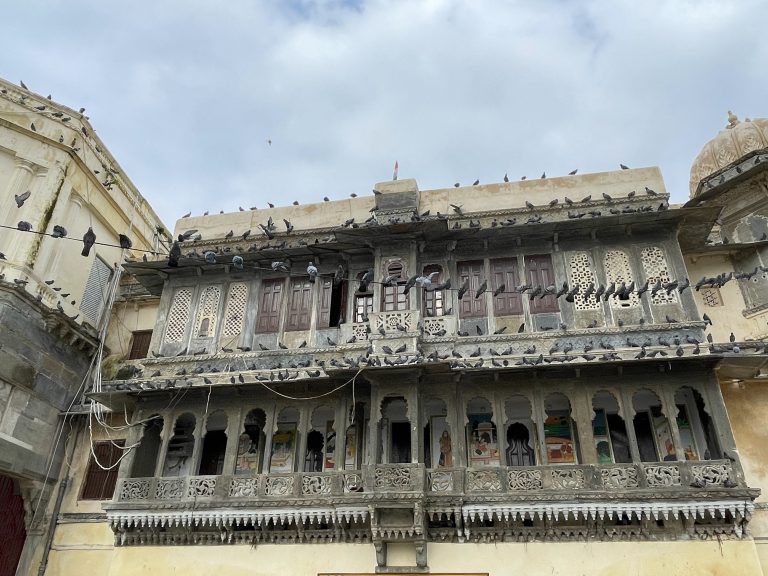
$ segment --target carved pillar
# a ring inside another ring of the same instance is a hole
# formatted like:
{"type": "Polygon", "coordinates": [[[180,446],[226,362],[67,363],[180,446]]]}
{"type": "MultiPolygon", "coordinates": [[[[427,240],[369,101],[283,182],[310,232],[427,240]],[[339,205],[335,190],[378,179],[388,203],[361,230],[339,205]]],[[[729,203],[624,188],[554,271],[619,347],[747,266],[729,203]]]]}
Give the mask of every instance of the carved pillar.
{"type": "Polygon", "coordinates": [[[349,407],[351,403],[351,398],[338,398],[336,402],[336,409],[334,413],[334,420],[333,429],[335,433],[336,442],[333,456],[334,460],[334,469],[339,470],[344,469],[345,450],[346,438],[346,430],[349,423],[347,416],[349,413],[349,407]]]}
{"type": "Polygon", "coordinates": [[[411,463],[419,463],[419,429],[422,425],[420,409],[419,386],[417,377],[415,381],[410,384],[407,397],[409,422],[411,433],[411,463]]]}
{"type": "Polygon", "coordinates": [[[272,448],[272,440],[277,424],[277,406],[273,404],[270,408],[265,408],[265,425],[264,429],[265,435],[265,443],[262,464],[262,473],[268,473],[270,468],[270,464],[272,448]]]}
{"type": "Polygon", "coordinates": [[[298,452],[297,459],[297,465],[293,471],[304,472],[304,463],[306,455],[307,445],[307,436],[312,427],[311,422],[312,411],[318,406],[314,405],[311,406],[303,405],[299,407],[299,422],[297,422],[297,446],[298,452]]]}
{"type": "MultiPolygon", "coordinates": [[[[667,418],[675,448],[676,458],[678,461],[685,460],[684,450],[677,425],[677,418],[678,410],[674,400],[675,391],[669,386],[660,386],[659,395],[661,399],[662,407],[662,412],[667,418]]],[[[663,453],[659,455],[663,460],[663,453]]]]}
{"type": "Polygon", "coordinates": [[[546,447],[546,441],[544,429],[544,422],[546,419],[546,412],[544,408],[544,395],[542,390],[538,387],[536,387],[533,394],[534,403],[532,407],[532,419],[536,425],[537,435],[537,439],[539,447],[539,452],[541,456],[541,465],[549,465],[546,447]]]}
{"type": "Polygon", "coordinates": [[[569,395],[571,403],[571,410],[572,418],[576,423],[582,463],[587,464],[597,464],[597,454],[595,445],[592,421],[594,414],[591,404],[591,398],[589,392],[579,388],[579,391],[569,395]]]}
{"type": "Polygon", "coordinates": [[[197,475],[201,457],[203,440],[207,431],[207,421],[210,415],[210,412],[202,415],[195,420],[195,427],[193,431],[194,445],[190,464],[187,469],[187,475],[190,476],[197,475]]]}
{"type": "Polygon", "coordinates": [[[161,477],[163,474],[169,441],[172,436],[175,425],[175,420],[178,415],[171,413],[164,416],[163,425],[161,432],[161,444],[156,465],[155,477],[161,477]]]}
{"type": "Polygon", "coordinates": [[[237,453],[239,442],[240,431],[243,429],[242,424],[242,405],[234,409],[227,412],[227,429],[226,427],[227,442],[222,472],[222,474],[233,474],[235,467],[235,461],[237,457],[237,453]]]}
{"type": "MultiPolygon", "coordinates": [[[[130,478],[137,447],[126,451],[118,467],[118,479],[126,478],[130,478]]],[[[130,446],[139,443],[142,439],[145,427],[142,423],[129,428],[126,434],[125,445],[130,446]]],[[[134,414],[134,422],[141,422],[145,416],[141,409],[134,414]]]]}
{"type": "Polygon", "coordinates": [[[463,460],[461,439],[463,435],[463,431],[460,420],[458,417],[458,406],[460,403],[457,390],[456,382],[458,377],[454,377],[450,383],[446,383],[445,394],[443,397],[446,403],[446,418],[452,440],[453,465],[456,467],[466,465],[463,460]]]}
{"type": "Polygon", "coordinates": [[[493,415],[492,421],[495,423],[497,430],[497,443],[499,454],[498,466],[506,466],[506,451],[507,447],[506,432],[506,417],[504,407],[504,399],[500,393],[494,390],[492,403],[493,415]]]}
{"type": "Polygon", "coordinates": [[[457,441],[454,451],[454,455],[455,465],[459,467],[469,467],[468,454],[468,449],[466,441],[468,420],[467,413],[467,400],[466,395],[462,392],[463,388],[460,381],[464,378],[461,374],[457,374],[454,379],[454,386],[456,402],[453,412],[456,419],[456,424],[455,437],[457,441]]]}
{"type": "Polygon", "coordinates": [[[623,387],[619,390],[621,401],[620,406],[623,405],[623,410],[622,417],[624,418],[629,444],[632,461],[636,463],[642,462],[641,461],[634,425],[634,420],[635,412],[634,405],[632,400],[633,390],[623,387]]]}
{"type": "Polygon", "coordinates": [[[373,465],[378,463],[380,438],[381,406],[382,397],[380,388],[380,384],[376,380],[369,378],[371,385],[371,403],[368,436],[368,445],[365,452],[365,460],[362,465],[373,465]]]}

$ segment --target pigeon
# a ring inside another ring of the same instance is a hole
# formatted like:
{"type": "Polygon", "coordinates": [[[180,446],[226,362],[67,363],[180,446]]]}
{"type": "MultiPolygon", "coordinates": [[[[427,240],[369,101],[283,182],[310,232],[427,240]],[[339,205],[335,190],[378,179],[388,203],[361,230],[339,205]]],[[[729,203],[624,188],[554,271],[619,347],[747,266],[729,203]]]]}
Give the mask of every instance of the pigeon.
{"type": "Polygon", "coordinates": [[[520,333],[524,333],[525,331],[525,323],[521,323],[521,324],[519,327],[517,332],[520,333]]]}
{"type": "Polygon", "coordinates": [[[91,227],[89,227],[87,232],[83,235],[83,242],[84,246],[81,255],[85,257],[89,256],[90,251],[92,247],[96,240],[96,236],[91,227]]]}
{"type": "Polygon", "coordinates": [[[53,230],[51,236],[54,238],[63,238],[67,236],[67,230],[63,227],[59,225],[54,225],[53,230]]]}
{"type": "Polygon", "coordinates": [[[473,186],[476,186],[480,184],[480,180],[478,179],[477,179],[473,182],[473,186]]]}
{"type": "Polygon", "coordinates": [[[14,195],[16,203],[18,208],[21,208],[24,204],[27,199],[31,196],[31,193],[28,189],[27,191],[23,193],[20,195],[14,195]]]}
{"type": "Polygon", "coordinates": [[[625,165],[620,163],[620,166],[621,170],[625,170],[629,169],[629,167],[625,165]]]}
{"type": "Polygon", "coordinates": [[[216,264],[216,254],[212,251],[206,251],[204,254],[204,258],[206,263],[209,264],[216,264]]]}
{"type": "Polygon", "coordinates": [[[317,274],[318,276],[318,271],[313,262],[311,261],[310,261],[307,267],[307,273],[309,276],[309,281],[314,284],[316,280],[317,274]]]}
{"type": "Polygon", "coordinates": [[[609,202],[612,201],[612,197],[606,193],[603,192],[602,195],[603,199],[604,199],[609,202]]]}
{"type": "Polygon", "coordinates": [[[712,322],[709,316],[705,313],[704,313],[702,317],[702,318],[707,324],[711,326],[712,324],[712,322]]]}
{"type": "Polygon", "coordinates": [[[509,181],[508,175],[509,174],[505,173],[503,180],[506,183],[510,182],[509,181]]]}
{"type": "Polygon", "coordinates": [[[294,227],[290,221],[286,219],[283,219],[286,226],[286,229],[287,233],[291,233],[294,229],[294,227]]]}
{"type": "Polygon", "coordinates": [[[232,260],[232,264],[235,269],[238,270],[243,270],[244,266],[243,267],[244,262],[242,257],[238,255],[235,255],[232,260]]]}
{"type": "Polygon", "coordinates": [[[369,284],[373,281],[374,277],[374,273],[373,269],[368,269],[363,275],[360,280],[360,284],[358,288],[358,292],[367,292],[369,288],[369,284]]]}
{"type": "Polygon", "coordinates": [[[466,292],[468,291],[470,283],[468,277],[460,288],[458,292],[458,299],[461,300],[466,292]]]}
{"type": "Polygon", "coordinates": [[[124,249],[130,249],[132,246],[132,242],[129,237],[123,234],[119,234],[119,243],[121,248],[124,249]]]}
{"type": "Polygon", "coordinates": [[[174,241],[170,250],[169,254],[168,265],[171,267],[178,267],[180,256],[181,258],[181,249],[180,245],[178,241],[174,241]]]}
{"type": "Polygon", "coordinates": [[[30,223],[25,221],[19,221],[17,225],[17,230],[28,232],[32,230],[32,227],[30,223]]]}
{"type": "Polygon", "coordinates": [[[475,298],[479,298],[482,294],[486,292],[487,288],[487,280],[484,280],[478,288],[475,294],[475,298]]]}
{"type": "Polygon", "coordinates": [[[285,262],[281,261],[276,261],[271,263],[271,267],[273,271],[278,272],[289,273],[290,271],[289,267],[288,266],[285,262]]]}

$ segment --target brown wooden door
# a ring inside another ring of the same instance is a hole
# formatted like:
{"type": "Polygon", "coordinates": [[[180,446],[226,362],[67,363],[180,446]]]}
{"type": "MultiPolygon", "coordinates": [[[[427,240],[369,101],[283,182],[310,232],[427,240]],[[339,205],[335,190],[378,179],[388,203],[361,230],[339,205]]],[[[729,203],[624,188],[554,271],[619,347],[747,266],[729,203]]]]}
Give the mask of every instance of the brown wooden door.
{"type": "Polygon", "coordinates": [[[281,279],[263,280],[259,309],[258,312],[256,332],[278,332],[279,324],[280,311],[284,281],[281,279]]]}
{"type": "Polygon", "coordinates": [[[85,479],[80,498],[84,500],[107,500],[112,498],[117,479],[118,469],[118,463],[123,453],[124,440],[113,440],[115,441],[94,442],[93,450],[86,473],[85,479]]]}
{"type": "Polygon", "coordinates": [[[22,498],[15,486],[13,479],[0,475],[0,576],[11,576],[15,575],[18,562],[22,552],[26,536],[24,521],[24,511],[22,498]]]}
{"type": "MultiPolygon", "coordinates": [[[[534,288],[540,285],[543,289],[551,285],[555,285],[555,278],[551,258],[549,255],[537,255],[535,256],[525,256],[525,262],[526,274],[528,281],[534,288]]],[[[559,311],[558,303],[554,295],[549,295],[543,298],[537,296],[530,303],[530,309],[531,313],[546,313],[559,311]]]]}
{"type": "Polygon", "coordinates": [[[310,325],[311,297],[311,284],[308,279],[292,279],[290,286],[290,291],[286,326],[285,330],[304,330],[309,329],[310,325]]]}
{"type": "Polygon", "coordinates": [[[469,289],[460,302],[460,318],[478,317],[482,317],[486,316],[486,294],[481,295],[479,299],[474,297],[483,280],[484,270],[483,261],[467,261],[457,263],[457,269],[460,280],[459,286],[463,286],[465,280],[469,279],[469,289]]]}

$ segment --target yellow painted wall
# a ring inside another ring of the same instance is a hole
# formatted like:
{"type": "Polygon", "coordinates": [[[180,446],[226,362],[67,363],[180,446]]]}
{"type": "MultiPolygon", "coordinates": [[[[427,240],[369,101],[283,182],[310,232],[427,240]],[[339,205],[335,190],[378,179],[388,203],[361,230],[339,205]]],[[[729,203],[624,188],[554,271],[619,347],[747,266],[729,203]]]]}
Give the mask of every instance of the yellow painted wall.
{"type": "MultiPolygon", "coordinates": [[[[698,541],[643,543],[558,543],[428,544],[429,567],[432,572],[486,572],[493,576],[524,574],[528,576],[703,576],[763,576],[753,541],[698,541]]],[[[76,538],[66,532],[81,531],[79,525],[70,525],[58,533],[46,572],[47,576],[93,574],[130,576],[148,574],[182,575],[189,576],[216,574],[222,576],[230,574],[257,576],[287,575],[308,576],[323,573],[374,572],[376,565],[374,548],[371,544],[264,545],[156,547],[134,547],[103,549],[113,541],[108,533],[96,540],[92,524],[85,532],[91,543],[78,549],[76,538]]]]}

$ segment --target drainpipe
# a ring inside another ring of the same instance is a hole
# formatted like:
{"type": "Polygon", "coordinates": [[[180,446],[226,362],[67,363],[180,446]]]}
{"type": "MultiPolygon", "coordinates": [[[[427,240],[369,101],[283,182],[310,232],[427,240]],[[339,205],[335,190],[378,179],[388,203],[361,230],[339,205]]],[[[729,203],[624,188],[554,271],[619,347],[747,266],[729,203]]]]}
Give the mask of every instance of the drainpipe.
{"type": "MultiPolygon", "coordinates": [[[[69,482],[69,469],[66,475],[59,483],[59,485],[54,508],[52,512],[40,565],[38,571],[38,576],[44,576],[46,570],[51,549],[58,517],[65,492],[69,482]]],[[[68,460],[71,464],[75,447],[81,431],[80,426],[75,434],[75,438],[71,444],[70,450],[69,459],[64,461],[65,464],[68,460]]]]}

